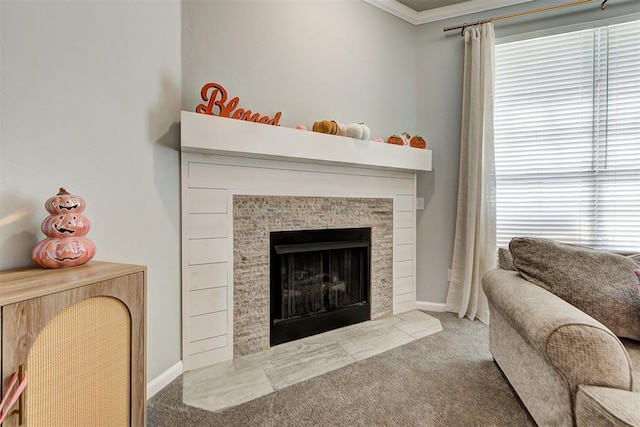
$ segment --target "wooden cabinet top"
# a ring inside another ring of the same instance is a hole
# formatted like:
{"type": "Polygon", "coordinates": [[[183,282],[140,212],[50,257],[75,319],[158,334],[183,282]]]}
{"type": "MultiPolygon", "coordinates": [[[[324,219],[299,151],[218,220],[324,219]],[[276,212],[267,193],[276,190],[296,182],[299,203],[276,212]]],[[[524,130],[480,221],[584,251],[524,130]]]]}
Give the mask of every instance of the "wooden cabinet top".
{"type": "Polygon", "coordinates": [[[29,267],[11,270],[0,271],[0,307],[5,305],[70,289],[139,272],[146,272],[146,266],[96,261],[91,261],[80,266],[57,269],[45,269],[37,267],[29,267]]]}

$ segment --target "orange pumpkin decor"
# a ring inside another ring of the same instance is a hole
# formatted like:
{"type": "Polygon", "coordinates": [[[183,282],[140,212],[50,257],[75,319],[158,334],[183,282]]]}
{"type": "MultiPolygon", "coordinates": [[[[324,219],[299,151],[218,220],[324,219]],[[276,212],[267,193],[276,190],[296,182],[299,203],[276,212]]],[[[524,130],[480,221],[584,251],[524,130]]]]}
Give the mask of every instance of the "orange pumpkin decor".
{"type": "Polygon", "coordinates": [[[94,243],[84,236],[90,231],[90,221],[81,213],[86,208],[85,201],[81,197],[69,194],[64,188],[60,188],[59,193],[46,201],[45,207],[50,214],[42,223],[41,230],[47,237],[36,245],[32,252],[32,258],[35,263],[44,268],[58,268],[76,266],[88,262],[95,254],[96,249],[94,243]]]}
{"type": "Polygon", "coordinates": [[[416,148],[425,149],[427,145],[426,142],[421,136],[416,135],[410,138],[410,146],[416,148]]]}
{"type": "Polygon", "coordinates": [[[396,135],[392,135],[387,139],[387,143],[391,144],[400,145],[404,145],[404,141],[400,136],[396,135]]]}
{"type": "Polygon", "coordinates": [[[314,122],[312,130],[315,132],[335,135],[339,135],[340,130],[339,126],[337,122],[332,120],[323,120],[318,122],[314,122]]]}

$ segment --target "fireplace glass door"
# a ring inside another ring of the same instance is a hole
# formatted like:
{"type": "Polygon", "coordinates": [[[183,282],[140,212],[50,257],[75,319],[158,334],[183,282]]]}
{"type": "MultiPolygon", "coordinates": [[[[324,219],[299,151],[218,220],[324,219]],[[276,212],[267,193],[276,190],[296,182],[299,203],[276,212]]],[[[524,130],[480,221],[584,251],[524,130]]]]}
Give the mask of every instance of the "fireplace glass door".
{"type": "Polygon", "coordinates": [[[366,320],[370,318],[369,290],[370,258],[370,228],[365,228],[352,229],[313,230],[271,233],[271,345],[289,341],[366,320]]]}

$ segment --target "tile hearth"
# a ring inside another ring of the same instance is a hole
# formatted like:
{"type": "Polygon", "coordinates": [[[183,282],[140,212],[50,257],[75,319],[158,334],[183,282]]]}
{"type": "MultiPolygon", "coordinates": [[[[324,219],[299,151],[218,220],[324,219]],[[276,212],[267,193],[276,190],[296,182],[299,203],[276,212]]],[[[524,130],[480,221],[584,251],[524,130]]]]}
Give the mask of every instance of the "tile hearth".
{"type": "Polygon", "coordinates": [[[183,400],[185,404],[211,411],[219,411],[257,398],[292,385],[384,352],[426,336],[443,330],[439,320],[419,310],[415,310],[391,317],[357,324],[272,347],[267,350],[240,357],[230,361],[184,373],[183,400]]]}

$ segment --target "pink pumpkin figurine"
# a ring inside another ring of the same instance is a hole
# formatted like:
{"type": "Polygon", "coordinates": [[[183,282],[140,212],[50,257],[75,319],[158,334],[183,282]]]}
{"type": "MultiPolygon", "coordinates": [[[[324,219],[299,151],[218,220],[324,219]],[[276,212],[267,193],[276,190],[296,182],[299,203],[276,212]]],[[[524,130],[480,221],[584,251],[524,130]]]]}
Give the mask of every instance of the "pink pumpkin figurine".
{"type": "Polygon", "coordinates": [[[61,238],[79,236],[85,236],[90,229],[90,222],[84,215],[77,213],[68,213],[70,214],[51,215],[44,219],[41,228],[42,232],[49,237],[57,237],[61,238]]]}
{"type": "Polygon", "coordinates": [[[55,238],[48,237],[35,246],[32,255],[33,260],[41,267],[46,268],[60,268],[81,265],[92,259],[95,254],[95,245],[87,237],[77,237],[55,238]]]}
{"type": "Polygon", "coordinates": [[[60,188],[58,194],[48,199],[45,204],[46,210],[51,214],[71,213],[72,212],[80,213],[84,211],[86,205],[84,199],[78,196],[69,194],[64,188],[60,188]]]}
{"type": "Polygon", "coordinates": [[[41,230],[47,237],[36,245],[32,252],[32,258],[35,263],[44,268],[58,268],[76,266],[88,262],[95,254],[96,249],[94,243],[84,236],[90,231],[90,221],[81,213],[86,208],[85,201],[81,197],[69,194],[63,187],[56,196],[49,198],[44,206],[50,214],[42,223],[41,230]]]}

